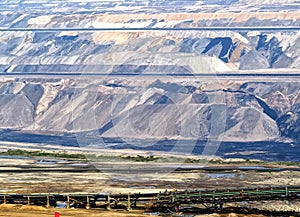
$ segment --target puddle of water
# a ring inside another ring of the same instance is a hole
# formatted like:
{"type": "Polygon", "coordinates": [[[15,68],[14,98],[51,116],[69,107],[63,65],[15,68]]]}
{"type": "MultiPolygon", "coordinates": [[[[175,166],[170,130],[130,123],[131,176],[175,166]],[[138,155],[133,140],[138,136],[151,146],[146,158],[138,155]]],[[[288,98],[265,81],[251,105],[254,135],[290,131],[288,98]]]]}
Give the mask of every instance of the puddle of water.
{"type": "Polygon", "coordinates": [[[268,169],[268,168],[260,166],[240,166],[237,168],[241,169],[254,170],[264,170],[268,169]]]}
{"type": "Polygon", "coordinates": [[[39,160],[35,162],[37,163],[35,164],[39,164],[46,165],[44,164],[48,165],[52,165],[56,164],[56,161],[44,160],[39,160]]]}
{"type": "Polygon", "coordinates": [[[237,175],[234,173],[209,173],[205,175],[209,178],[217,178],[215,179],[222,178],[233,178],[237,175]]]}
{"type": "Polygon", "coordinates": [[[4,155],[0,155],[0,158],[5,159],[28,159],[26,160],[31,159],[33,158],[22,156],[16,156],[4,155]]]}
{"type": "Polygon", "coordinates": [[[176,213],[170,214],[155,212],[147,212],[143,214],[148,215],[155,216],[170,217],[194,217],[198,215],[195,214],[190,214],[184,213],[186,214],[176,213]]]}
{"type": "Polygon", "coordinates": [[[65,208],[67,207],[67,203],[66,202],[58,201],[57,200],[56,207],[57,208],[62,208],[60,209],[65,208]]]}
{"type": "Polygon", "coordinates": [[[157,212],[147,212],[143,213],[143,214],[151,216],[158,216],[161,214],[157,212]]]}

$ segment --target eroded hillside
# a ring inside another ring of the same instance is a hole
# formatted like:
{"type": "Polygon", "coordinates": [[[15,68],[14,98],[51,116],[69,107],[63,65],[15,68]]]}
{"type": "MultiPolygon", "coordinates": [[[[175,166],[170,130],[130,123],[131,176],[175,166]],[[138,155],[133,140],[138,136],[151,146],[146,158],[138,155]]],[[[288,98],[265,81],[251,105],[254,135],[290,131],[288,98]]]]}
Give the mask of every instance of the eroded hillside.
{"type": "Polygon", "coordinates": [[[171,138],[186,139],[203,139],[212,138],[224,141],[241,141],[245,142],[290,139],[299,141],[299,116],[300,95],[298,82],[252,82],[212,80],[206,81],[191,79],[187,80],[178,78],[170,80],[163,79],[139,78],[130,80],[119,78],[106,78],[101,80],[75,79],[33,79],[7,80],[1,82],[0,125],[3,128],[37,131],[44,131],[44,133],[83,132],[97,130],[102,137],[147,139],[171,138]]]}
{"type": "Polygon", "coordinates": [[[0,96],[0,127],[4,129],[16,129],[46,133],[83,132],[95,131],[103,137],[137,139],[170,139],[201,140],[210,139],[222,141],[252,142],[257,141],[299,141],[299,101],[300,37],[298,28],[300,20],[299,2],[292,0],[281,0],[277,2],[266,0],[259,2],[234,0],[218,1],[172,1],[157,1],[153,0],[129,1],[79,1],[75,0],[57,1],[6,0],[0,2],[0,72],[3,76],[1,81],[0,96]],[[204,27],[218,27],[215,31],[194,29],[204,27]],[[106,32],[95,28],[109,28],[106,32]],[[243,27],[236,31],[234,27],[243,27]],[[195,28],[188,31],[183,28],[195,28]],[[280,31],[281,26],[286,31],[280,31]]]}
{"type": "Polygon", "coordinates": [[[0,32],[0,70],[4,73],[16,72],[37,73],[57,72],[64,73],[82,73],[87,72],[91,73],[124,74],[128,73],[135,74],[155,73],[172,74],[193,74],[227,72],[239,70],[246,70],[276,68],[284,68],[299,69],[300,65],[299,54],[300,50],[299,43],[300,37],[299,32],[273,33],[251,32],[244,34],[228,31],[220,32],[206,31],[202,32],[196,31],[178,31],[128,32],[91,32],[87,33],[67,32],[0,32]]]}

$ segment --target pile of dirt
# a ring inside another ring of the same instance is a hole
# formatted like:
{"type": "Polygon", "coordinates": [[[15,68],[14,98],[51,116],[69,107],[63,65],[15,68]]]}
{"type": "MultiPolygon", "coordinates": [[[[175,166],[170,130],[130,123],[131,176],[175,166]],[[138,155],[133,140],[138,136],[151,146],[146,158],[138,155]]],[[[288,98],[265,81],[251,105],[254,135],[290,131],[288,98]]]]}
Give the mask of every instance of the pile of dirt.
{"type": "Polygon", "coordinates": [[[0,209],[11,209],[16,207],[18,205],[12,204],[1,204],[0,207],[0,209]]]}
{"type": "Polygon", "coordinates": [[[38,206],[24,205],[19,208],[21,210],[36,211],[43,211],[48,210],[44,207],[40,206],[38,206]]]}

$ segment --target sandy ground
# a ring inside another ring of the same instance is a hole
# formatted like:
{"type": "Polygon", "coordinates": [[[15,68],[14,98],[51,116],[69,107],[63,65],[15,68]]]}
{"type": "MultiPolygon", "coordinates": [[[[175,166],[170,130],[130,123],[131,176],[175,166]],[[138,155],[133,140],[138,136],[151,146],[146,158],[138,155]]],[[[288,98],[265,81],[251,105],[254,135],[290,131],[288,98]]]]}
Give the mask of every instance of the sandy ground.
{"type": "MultiPolygon", "coordinates": [[[[47,217],[54,216],[54,213],[58,211],[61,217],[79,217],[77,216],[84,217],[155,217],[150,215],[145,215],[140,212],[133,212],[121,211],[117,212],[113,211],[93,210],[72,209],[66,210],[68,209],[47,209],[42,207],[32,206],[28,206],[6,205],[2,204],[0,207],[0,217],[47,217]]],[[[199,215],[195,217],[245,217],[243,216],[252,217],[263,217],[263,215],[246,215],[240,214],[231,213],[227,214],[219,214],[199,215]]]]}
{"type": "Polygon", "coordinates": [[[168,189],[174,189],[183,190],[187,189],[220,188],[245,187],[252,187],[254,186],[261,187],[265,186],[300,185],[300,172],[294,171],[270,172],[240,171],[223,171],[219,172],[209,171],[176,171],[163,176],[152,174],[137,178],[132,174],[111,174],[111,176],[100,172],[86,172],[82,173],[70,172],[32,172],[20,173],[16,172],[0,173],[0,193],[74,193],[78,192],[85,193],[100,193],[102,192],[117,193],[159,192],[168,189]]]}
{"type": "Polygon", "coordinates": [[[54,211],[59,211],[61,217],[116,217],[151,217],[148,215],[144,215],[141,213],[135,212],[119,211],[121,212],[96,210],[70,209],[71,210],[63,209],[48,209],[41,207],[31,206],[27,206],[5,205],[0,205],[0,217],[47,217],[54,216],[54,211]]]}
{"type": "MultiPolygon", "coordinates": [[[[300,171],[281,171],[277,172],[265,171],[243,171],[232,169],[221,171],[211,170],[207,171],[199,169],[195,170],[172,171],[164,173],[159,171],[137,171],[135,174],[132,169],[130,173],[122,172],[111,172],[109,173],[101,171],[87,172],[76,172],[76,168],[72,171],[59,172],[51,171],[47,171],[46,165],[40,165],[45,171],[34,172],[29,170],[25,172],[27,166],[33,165],[38,166],[31,160],[1,159],[0,180],[0,193],[100,193],[107,192],[116,194],[121,193],[156,192],[176,189],[180,190],[191,189],[215,188],[250,187],[283,186],[300,185],[300,171]],[[3,171],[12,167],[11,171],[3,171]],[[17,168],[18,172],[12,171],[17,168]]],[[[43,217],[54,216],[55,209],[48,209],[41,207],[34,207],[7,205],[0,205],[0,216],[13,217],[43,217]]],[[[130,217],[147,216],[140,213],[134,213],[123,211],[118,212],[112,211],[75,209],[59,209],[62,217],[76,216],[89,217],[99,216],[104,217],[130,217]]],[[[269,204],[255,204],[255,206],[261,209],[288,210],[300,211],[300,204],[279,203],[275,201],[269,204]]],[[[214,214],[209,216],[239,217],[244,215],[231,214],[221,215],[214,214]]],[[[248,203],[249,208],[254,207],[254,204],[248,203]]],[[[258,216],[256,215],[246,215],[249,216],[258,216]]],[[[151,164],[147,163],[148,167],[151,164]]]]}
{"type": "Polygon", "coordinates": [[[253,207],[257,208],[261,210],[276,211],[294,211],[299,213],[300,211],[300,202],[298,201],[264,201],[256,202],[252,201],[251,203],[250,201],[243,205],[242,206],[249,208],[253,207]]]}

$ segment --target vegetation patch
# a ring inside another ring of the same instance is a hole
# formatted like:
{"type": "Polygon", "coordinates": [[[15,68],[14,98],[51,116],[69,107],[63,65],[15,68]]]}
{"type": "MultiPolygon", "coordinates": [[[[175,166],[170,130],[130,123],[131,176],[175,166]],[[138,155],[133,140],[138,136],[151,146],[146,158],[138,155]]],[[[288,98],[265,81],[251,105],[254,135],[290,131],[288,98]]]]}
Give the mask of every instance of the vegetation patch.
{"type": "Polygon", "coordinates": [[[300,162],[291,162],[289,161],[285,162],[281,161],[275,162],[262,161],[258,160],[240,159],[236,160],[236,159],[231,160],[218,158],[211,159],[195,158],[190,157],[184,158],[185,157],[167,156],[139,155],[95,155],[91,154],[87,155],[79,153],[69,153],[65,151],[55,151],[51,152],[43,151],[38,151],[15,149],[11,149],[4,152],[0,152],[0,155],[13,156],[35,157],[56,158],[62,159],[81,160],[86,160],[100,162],[142,162],[165,163],[180,163],[199,164],[203,164],[228,165],[239,165],[243,164],[250,165],[275,166],[300,166],[300,162]]]}
{"type": "Polygon", "coordinates": [[[0,152],[0,155],[16,156],[35,157],[41,157],[54,158],[73,159],[86,159],[86,156],[83,154],[77,154],[68,153],[64,151],[53,152],[39,151],[35,151],[16,149],[11,149],[4,152],[0,152]]]}

